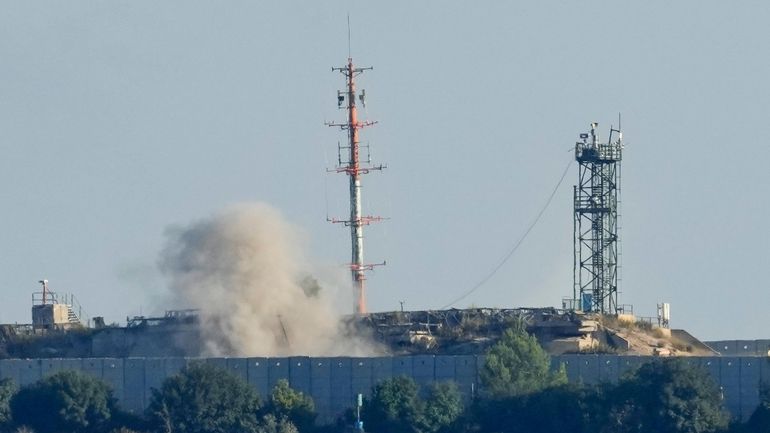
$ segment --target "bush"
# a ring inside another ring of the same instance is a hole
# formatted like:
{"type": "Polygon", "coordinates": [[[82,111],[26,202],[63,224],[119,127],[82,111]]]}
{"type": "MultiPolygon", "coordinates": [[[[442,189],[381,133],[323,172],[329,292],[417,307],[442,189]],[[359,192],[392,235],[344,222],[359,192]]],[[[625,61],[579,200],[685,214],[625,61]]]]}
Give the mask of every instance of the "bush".
{"type": "Polygon", "coordinates": [[[463,406],[461,396],[458,388],[455,382],[448,381],[446,382],[435,382],[430,384],[427,389],[427,397],[424,402],[420,419],[420,429],[424,432],[433,433],[444,430],[453,424],[463,413],[463,406]]]}
{"type": "Polygon", "coordinates": [[[570,385],[551,387],[534,393],[503,398],[478,401],[473,408],[471,422],[462,431],[473,430],[483,432],[539,433],[578,433],[599,432],[593,426],[598,425],[595,421],[596,415],[602,412],[599,389],[570,385]]]}
{"type": "Polygon", "coordinates": [[[681,357],[644,364],[633,374],[624,379],[609,392],[606,408],[608,415],[605,425],[605,431],[621,433],[651,432],[664,433],[700,433],[720,431],[727,427],[729,418],[722,406],[720,393],[716,385],[706,371],[688,365],[681,357]]]}
{"type": "Polygon", "coordinates": [[[413,379],[405,376],[400,376],[382,381],[373,388],[371,399],[365,402],[362,416],[365,423],[365,429],[377,433],[415,433],[421,410],[421,401],[418,395],[419,387],[413,379]]]}
{"type": "Polygon", "coordinates": [[[0,428],[7,428],[11,422],[11,417],[10,402],[17,389],[14,383],[9,379],[0,380],[0,428]]]}
{"type": "Polygon", "coordinates": [[[289,421],[299,429],[303,433],[311,430],[314,426],[316,416],[315,407],[312,398],[292,389],[286,379],[280,379],[273,389],[268,403],[263,410],[263,413],[267,415],[274,415],[275,420],[280,421],[285,419],[289,421]]]}
{"type": "Polygon", "coordinates": [[[430,384],[426,390],[426,399],[421,398],[419,394],[419,386],[412,378],[401,376],[382,381],[373,388],[371,399],[365,401],[362,416],[366,430],[376,433],[434,433],[446,430],[457,421],[463,412],[462,400],[457,385],[453,382],[439,382],[430,384]]]}
{"type": "Polygon", "coordinates": [[[255,433],[299,433],[299,431],[293,423],[285,417],[281,417],[279,418],[272,414],[266,414],[263,418],[255,433]]]}
{"type": "Polygon", "coordinates": [[[538,391],[550,386],[566,384],[566,374],[563,369],[555,373],[550,371],[550,357],[541,347],[534,336],[527,334],[523,327],[515,327],[505,331],[500,341],[493,346],[487,351],[485,363],[480,372],[480,377],[485,392],[493,398],[502,398],[526,394],[538,391]]]}
{"type": "Polygon", "coordinates": [[[151,429],[157,432],[176,433],[243,433],[256,432],[260,426],[257,417],[260,406],[259,398],[255,390],[243,380],[224,369],[201,363],[193,363],[175,375],[166,379],[159,390],[154,390],[147,412],[151,429]]]}
{"type": "Polygon", "coordinates": [[[107,384],[100,380],[79,372],[71,371],[63,371],[43,379],[18,391],[9,402],[14,423],[19,426],[27,426],[37,433],[97,433],[109,431],[113,415],[116,411],[115,401],[112,396],[112,392],[107,384]]]}

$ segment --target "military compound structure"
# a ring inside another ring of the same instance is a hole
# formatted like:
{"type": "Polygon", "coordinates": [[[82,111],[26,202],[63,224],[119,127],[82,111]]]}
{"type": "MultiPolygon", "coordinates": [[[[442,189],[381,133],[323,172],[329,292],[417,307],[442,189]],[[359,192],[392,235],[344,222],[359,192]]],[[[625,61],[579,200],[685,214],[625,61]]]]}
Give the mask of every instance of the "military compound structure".
{"type": "Polygon", "coordinates": [[[79,370],[110,383],[122,408],[138,413],[147,407],[152,391],[190,362],[204,362],[218,365],[242,377],[264,397],[279,379],[287,379],[292,387],[313,397],[321,421],[331,421],[354,406],[357,393],[367,395],[378,381],[400,375],[412,377],[420,384],[446,380],[456,381],[465,399],[471,400],[480,390],[479,371],[484,362],[483,351],[497,340],[504,329],[516,321],[524,325],[552,355],[552,367],[565,366],[569,380],[589,384],[617,380],[625,372],[664,356],[682,356],[692,365],[704,368],[719,385],[727,408],[734,417],[745,421],[759,404],[760,386],[770,383],[770,341],[702,343],[684,330],[669,329],[669,304],[660,304],[658,318],[634,318],[631,308],[618,303],[620,259],[619,216],[622,131],[611,126],[607,142],[601,142],[595,122],[574,146],[579,178],[573,193],[574,278],[572,296],[563,300],[562,308],[477,309],[367,313],[365,290],[365,272],[380,264],[364,263],[363,227],[383,218],[365,215],[362,210],[361,175],[385,168],[361,157],[360,130],[377,122],[358,120],[357,104],[365,104],[365,92],[356,90],[355,77],[371,68],[355,67],[350,56],[345,66],[332,69],[345,75],[345,90],[337,92],[338,107],[346,112],[345,122],[327,124],[347,131],[346,145],[338,145],[338,164],[332,171],[349,176],[350,214],[344,219],[328,219],[351,228],[351,260],[349,264],[355,291],[354,315],[346,319],[353,329],[369,334],[383,348],[383,357],[254,357],[202,358],[204,347],[196,310],[169,311],[162,317],[129,317],[125,326],[106,326],[101,318],[95,318],[93,329],[73,297],[60,297],[48,290],[47,280],[41,280],[42,292],[33,296],[32,325],[0,325],[0,378],[9,378],[23,386],[59,370],[79,370]]]}

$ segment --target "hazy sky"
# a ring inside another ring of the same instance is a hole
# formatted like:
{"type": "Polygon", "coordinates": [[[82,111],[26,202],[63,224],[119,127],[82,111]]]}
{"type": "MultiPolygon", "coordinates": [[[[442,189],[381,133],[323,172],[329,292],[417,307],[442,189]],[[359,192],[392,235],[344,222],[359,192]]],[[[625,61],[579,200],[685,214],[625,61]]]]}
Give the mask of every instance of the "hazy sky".
{"type": "MultiPolygon", "coordinates": [[[[343,119],[334,99],[343,77],[329,70],[347,59],[346,13],[351,16],[353,60],[376,69],[360,77],[367,94],[367,117],[381,122],[363,133],[375,159],[388,164],[387,171],[365,177],[365,212],[392,218],[366,230],[366,260],[389,262],[369,278],[370,310],[397,310],[402,299],[410,309],[439,308],[482,279],[511,247],[539,211],[569,160],[577,136],[596,120],[603,136],[621,111],[626,145],[622,167],[622,276],[620,302],[633,304],[638,315],[653,316],[656,302],[672,303],[672,324],[705,339],[770,337],[770,251],[770,118],[770,5],[767,1],[527,2],[371,2],[139,1],[0,1],[0,187],[2,203],[0,238],[0,322],[29,322],[31,295],[39,278],[49,278],[52,289],[75,292],[89,313],[122,323],[128,315],[159,313],[165,282],[156,267],[166,228],[207,217],[232,203],[266,201],[304,230],[310,255],[322,263],[342,266],[349,257],[349,232],[324,220],[347,213],[347,188],[344,176],[326,174],[343,136],[322,122],[343,119]]],[[[458,306],[557,306],[572,290],[572,188],[577,176],[574,163],[548,211],[514,256],[491,280],[458,306]]]]}

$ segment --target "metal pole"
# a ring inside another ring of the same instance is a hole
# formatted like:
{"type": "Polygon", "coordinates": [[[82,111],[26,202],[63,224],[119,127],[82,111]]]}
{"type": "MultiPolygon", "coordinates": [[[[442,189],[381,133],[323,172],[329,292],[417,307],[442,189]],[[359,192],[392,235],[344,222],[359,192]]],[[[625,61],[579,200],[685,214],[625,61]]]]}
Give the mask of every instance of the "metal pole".
{"type": "Polygon", "coordinates": [[[361,68],[354,67],[352,58],[349,57],[346,66],[331,70],[341,72],[346,78],[346,90],[338,92],[338,105],[341,109],[343,99],[348,98],[345,107],[347,114],[347,120],[341,123],[329,122],[327,126],[336,126],[348,132],[348,157],[343,166],[342,162],[341,147],[339,158],[340,164],[335,171],[346,173],[349,177],[349,186],[350,206],[348,219],[343,221],[333,219],[329,221],[336,223],[342,223],[350,227],[351,239],[351,256],[350,267],[355,296],[354,310],[356,314],[361,315],[367,313],[365,286],[365,272],[376,266],[385,264],[364,264],[363,227],[373,221],[381,221],[381,217],[364,216],[362,212],[362,181],[361,176],[373,170],[382,170],[384,166],[371,166],[368,161],[362,166],[360,159],[360,149],[359,130],[376,123],[372,121],[362,121],[358,119],[356,99],[359,98],[364,103],[364,94],[356,95],[355,77],[364,71],[372,69],[371,67],[361,68]]]}
{"type": "Polygon", "coordinates": [[[348,107],[349,141],[350,150],[349,155],[350,199],[350,220],[352,251],[351,270],[356,296],[356,314],[366,314],[364,263],[363,256],[363,229],[361,207],[361,190],[359,144],[358,129],[360,128],[357,117],[355,84],[354,77],[355,71],[351,57],[349,58],[347,67],[348,107]]]}

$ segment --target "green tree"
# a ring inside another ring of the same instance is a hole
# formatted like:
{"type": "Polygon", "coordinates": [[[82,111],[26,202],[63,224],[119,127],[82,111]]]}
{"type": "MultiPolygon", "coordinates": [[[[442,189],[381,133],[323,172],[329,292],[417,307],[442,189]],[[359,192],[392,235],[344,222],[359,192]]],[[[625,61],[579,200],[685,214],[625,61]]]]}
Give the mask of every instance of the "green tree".
{"type": "Polygon", "coordinates": [[[601,431],[616,433],[654,432],[658,433],[701,433],[721,431],[727,427],[729,419],[721,404],[721,396],[716,384],[704,370],[688,365],[684,360],[677,358],[647,363],[642,366],[632,375],[624,379],[608,394],[607,405],[607,416],[601,431]]]}
{"type": "Polygon", "coordinates": [[[316,416],[315,407],[312,398],[291,388],[287,379],[280,379],[273,389],[268,403],[263,410],[263,413],[274,415],[277,420],[287,419],[299,429],[303,433],[309,431],[313,428],[316,416]]]}
{"type": "Polygon", "coordinates": [[[10,425],[11,419],[10,400],[16,392],[17,388],[12,380],[8,379],[0,380],[0,428],[8,427],[10,425]]]}
{"type": "Polygon", "coordinates": [[[460,417],[463,412],[463,405],[460,393],[456,383],[451,381],[444,382],[435,382],[430,384],[427,389],[427,397],[422,405],[422,412],[419,425],[422,431],[428,433],[433,433],[445,430],[451,426],[460,417]]]}
{"type": "Polygon", "coordinates": [[[262,419],[256,433],[299,433],[300,431],[287,417],[277,417],[273,414],[267,414],[262,419]]]}
{"type": "Polygon", "coordinates": [[[116,410],[115,400],[108,385],[100,380],[76,371],[62,371],[21,389],[11,398],[10,405],[13,420],[16,425],[30,427],[37,433],[64,433],[75,432],[80,433],[103,432],[109,430],[112,417],[116,410]]]}
{"type": "Polygon", "coordinates": [[[419,386],[413,379],[405,376],[400,376],[385,380],[373,387],[371,398],[365,400],[362,412],[362,417],[366,430],[376,433],[434,433],[448,430],[463,413],[463,406],[461,396],[457,386],[454,382],[441,382],[431,383],[425,390],[425,399],[421,398],[419,386]]]}
{"type": "Polygon", "coordinates": [[[550,357],[541,347],[534,336],[528,334],[522,326],[516,326],[505,331],[500,340],[487,351],[485,362],[480,372],[480,379],[486,393],[493,398],[502,398],[526,394],[539,391],[547,387],[566,384],[566,374],[563,368],[554,373],[550,369],[550,357]]]}
{"type": "Polygon", "coordinates": [[[400,376],[381,381],[373,388],[371,398],[365,402],[362,415],[366,430],[376,433],[416,433],[422,410],[422,402],[419,396],[419,387],[413,379],[405,376],[400,376]]]}
{"type": "Polygon", "coordinates": [[[564,386],[549,387],[533,393],[495,399],[482,399],[476,402],[472,409],[472,422],[463,431],[474,430],[484,432],[533,433],[583,433],[594,432],[593,426],[596,425],[594,417],[602,411],[604,402],[601,398],[601,389],[575,385],[562,385],[564,386]]]}
{"type": "MultiPolygon", "coordinates": [[[[262,417],[262,421],[257,428],[257,433],[299,433],[300,431],[287,417],[277,417],[270,413],[262,417]]],[[[305,433],[305,430],[300,430],[304,433],[305,433]]]]}
{"type": "Polygon", "coordinates": [[[155,432],[174,433],[243,433],[256,432],[260,426],[257,415],[260,407],[260,400],[255,390],[243,380],[224,369],[209,364],[193,363],[175,375],[166,379],[159,390],[154,390],[147,412],[151,427],[155,432]]]}

